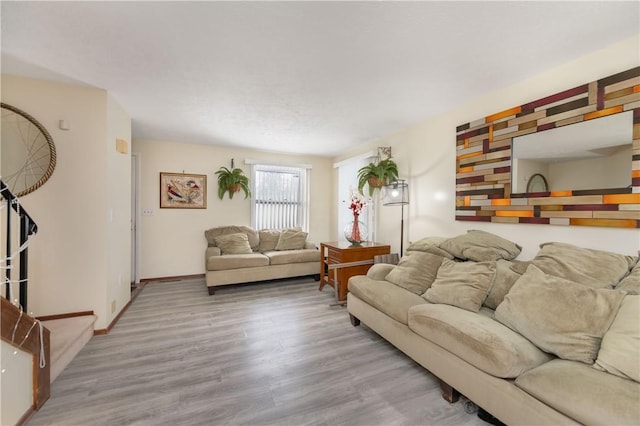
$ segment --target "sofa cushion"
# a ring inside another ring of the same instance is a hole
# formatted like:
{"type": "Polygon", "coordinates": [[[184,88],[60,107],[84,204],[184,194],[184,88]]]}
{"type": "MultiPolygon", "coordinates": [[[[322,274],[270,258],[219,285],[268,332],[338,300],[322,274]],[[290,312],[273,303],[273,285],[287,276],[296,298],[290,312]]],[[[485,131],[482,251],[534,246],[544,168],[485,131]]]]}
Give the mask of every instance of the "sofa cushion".
{"type": "Polygon", "coordinates": [[[549,361],[552,357],[539,349],[524,337],[488,316],[461,309],[453,306],[438,304],[426,304],[410,307],[408,315],[408,325],[411,330],[428,340],[442,347],[487,373],[500,378],[513,378],[545,362],[549,361]]]}
{"type": "Polygon", "coordinates": [[[627,295],[624,299],[616,316],[608,331],[603,336],[599,352],[594,367],[618,376],[640,382],[640,295],[627,295]]]}
{"type": "Polygon", "coordinates": [[[515,381],[516,385],[539,400],[580,423],[585,424],[616,425],[638,425],[640,421],[640,384],[630,380],[626,380],[610,374],[595,369],[585,364],[566,360],[555,359],[529,371],[518,377],[515,381]]]}
{"type": "Polygon", "coordinates": [[[515,283],[521,276],[521,274],[514,271],[511,267],[514,262],[501,259],[496,262],[496,271],[493,278],[488,295],[483,304],[488,307],[495,310],[515,283]]]}
{"type": "Polygon", "coordinates": [[[318,250],[303,249],[301,250],[271,251],[264,253],[270,260],[270,264],[273,265],[297,263],[314,262],[319,262],[320,257],[318,250]]]}
{"type": "Polygon", "coordinates": [[[367,272],[367,277],[373,280],[384,280],[385,278],[392,269],[396,267],[396,265],[383,263],[379,263],[371,265],[371,266],[367,272]]]}
{"type": "Polygon", "coordinates": [[[638,261],[633,268],[629,274],[618,283],[615,287],[615,289],[623,290],[628,294],[636,295],[640,294],[640,261],[638,261]]]}
{"type": "Polygon", "coordinates": [[[511,260],[517,257],[521,250],[521,246],[517,244],[491,233],[479,230],[469,230],[467,233],[444,241],[438,246],[456,257],[461,259],[477,261],[488,261],[502,259],[511,260]]]}
{"type": "Polygon", "coordinates": [[[222,255],[231,254],[248,254],[253,253],[249,244],[247,235],[244,233],[235,233],[233,234],[227,234],[218,236],[215,238],[216,246],[220,248],[222,255]]]}
{"type": "Polygon", "coordinates": [[[207,270],[214,271],[219,270],[223,270],[245,268],[265,266],[269,266],[269,258],[259,253],[254,253],[250,254],[245,254],[217,256],[211,256],[207,261],[207,270]]]}
{"type": "Polygon", "coordinates": [[[217,246],[215,242],[215,238],[221,235],[237,233],[243,233],[247,234],[250,246],[253,251],[257,251],[259,244],[259,239],[258,232],[252,228],[245,226],[222,226],[220,227],[215,227],[205,231],[205,236],[208,242],[208,246],[217,246]]]}
{"type": "Polygon", "coordinates": [[[397,266],[390,271],[384,279],[413,293],[420,295],[431,286],[436,277],[439,268],[444,258],[430,253],[416,251],[402,257],[397,266]]]}
{"type": "Polygon", "coordinates": [[[406,251],[409,253],[415,251],[424,252],[433,254],[451,259],[455,258],[453,255],[439,247],[440,244],[448,238],[442,237],[427,237],[420,240],[410,243],[410,244],[406,251]]]}
{"type": "Polygon", "coordinates": [[[392,318],[406,325],[408,320],[407,316],[409,308],[416,305],[427,303],[423,298],[396,285],[386,281],[381,281],[373,280],[365,276],[354,276],[349,279],[348,288],[351,293],[360,299],[392,318]]]}
{"type": "Polygon", "coordinates": [[[558,277],[546,274],[534,265],[530,265],[525,273],[515,284],[495,312],[496,319],[526,337],[543,350],[554,354],[561,358],[592,364],[596,358],[602,337],[611,324],[626,293],[620,291],[604,289],[595,289],[558,277]]]}
{"type": "Polygon", "coordinates": [[[304,232],[300,230],[292,229],[284,229],[280,234],[278,242],[274,250],[299,250],[304,248],[305,246],[308,233],[304,232]]]}
{"type": "Polygon", "coordinates": [[[276,247],[281,234],[281,230],[265,229],[258,231],[259,237],[259,246],[258,250],[263,253],[275,250],[276,247]]]}
{"type": "MultiPolygon", "coordinates": [[[[554,242],[541,244],[541,248],[535,257],[531,262],[544,272],[548,274],[564,278],[581,284],[596,288],[612,288],[624,277],[628,274],[637,260],[635,256],[627,256],[605,251],[583,248],[565,243],[554,242]]],[[[526,271],[526,265],[521,265],[520,273],[526,271]]]]}
{"type": "Polygon", "coordinates": [[[423,297],[430,302],[435,303],[441,303],[451,305],[474,312],[478,312],[489,290],[495,271],[495,262],[456,262],[445,258],[437,272],[436,279],[428,290],[424,293],[423,297]]]}
{"type": "MultiPolygon", "coordinates": [[[[268,251],[272,251],[276,250],[276,247],[280,238],[283,229],[263,229],[258,232],[259,238],[259,242],[258,251],[264,253],[268,251]]],[[[287,229],[297,231],[303,231],[300,227],[285,228],[287,229]]]]}

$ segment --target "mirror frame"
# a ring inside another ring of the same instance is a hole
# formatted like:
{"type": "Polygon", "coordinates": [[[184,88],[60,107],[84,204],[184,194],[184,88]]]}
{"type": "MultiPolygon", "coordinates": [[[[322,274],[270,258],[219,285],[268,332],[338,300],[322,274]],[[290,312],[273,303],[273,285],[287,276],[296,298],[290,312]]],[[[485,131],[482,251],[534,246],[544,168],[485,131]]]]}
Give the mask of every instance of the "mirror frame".
{"type": "MultiPolygon", "coordinates": [[[[14,187],[7,181],[4,182],[16,197],[21,197],[34,191],[43,185],[51,176],[55,168],[57,160],[55,145],[52,138],[47,130],[32,116],[16,107],[0,102],[0,108],[5,109],[23,117],[27,120],[39,130],[45,139],[49,150],[49,160],[47,168],[41,176],[30,186],[20,191],[14,191],[14,187]]],[[[29,158],[27,158],[23,169],[28,169],[29,158]]]]}
{"type": "Polygon", "coordinates": [[[530,102],[526,103],[456,127],[456,220],[502,223],[517,223],[634,228],[640,228],[640,66],[530,102]],[[633,111],[633,129],[631,185],[625,188],[554,191],[539,193],[511,194],[511,143],[515,137],[615,114],[629,110],[633,111]]]}

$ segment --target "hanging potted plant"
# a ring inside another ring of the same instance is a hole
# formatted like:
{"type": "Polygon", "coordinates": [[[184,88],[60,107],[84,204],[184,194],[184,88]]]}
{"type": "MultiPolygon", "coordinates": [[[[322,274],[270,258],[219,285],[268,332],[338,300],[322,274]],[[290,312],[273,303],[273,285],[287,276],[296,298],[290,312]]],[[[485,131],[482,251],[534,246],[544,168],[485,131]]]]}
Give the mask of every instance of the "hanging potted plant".
{"type": "Polygon", "coordinates": [[[376,188],[380,188],[385,185],[395,181],[398,179],[398,172],[396,163],[390,158],[379,161],[377,164],[371,163],[358,170],[358,189],[360,193],[363,193],[363,189],[366,184],[369,188],[369,196],[372,196],[376,188]]]}
{"type": "Polygon", "coordinates": [[[225,167],[219,167],[221,168],[214,173],[218,176],[218,195],[220,199],[223,199],[225,193],[229,192],[229,198],[232,199],[235,193],[241,190],[245,193],[245,199],[251,196],[251,192],[249,186],[249,179],[244,173],[242,169],[238,168],[229,169],[225,167]]]}

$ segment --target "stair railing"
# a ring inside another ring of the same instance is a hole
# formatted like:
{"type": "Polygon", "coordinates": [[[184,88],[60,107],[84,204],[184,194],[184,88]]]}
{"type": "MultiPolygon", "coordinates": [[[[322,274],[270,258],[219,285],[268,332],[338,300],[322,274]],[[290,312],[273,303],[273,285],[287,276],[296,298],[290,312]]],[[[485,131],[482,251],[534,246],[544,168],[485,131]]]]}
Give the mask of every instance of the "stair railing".
{"type": "MultiPolygon", "coordinates": [[[[0,328],[2,340],[32,355],[33,389],[33,409],[38,410],[50,396],[50,332],[38,321],[27,314],[28,268],[28,239],[37,232],[37,224],[21,205],[18,199],[0,178],[0,195],[8,207],[4,216],[4,208],[0,209],[1,218],[5,225],[4,232],[0,232],[0,237],[5,240],[5,257],[0,260],[0,269],[5,269],[4,277],[0,279],[6,286],[4,298],[0,296],[0,328]],[[13,212],[17,215],[19,230],[19,245],[17,249],[13,250],[12,218],[13,212]],[[12,280],[12,273],[15,257],[19,255],[19,277],[17,281],[12,280]],[[18,295],[14,298],[13,291],[13,285],[18,282],[18,295]]],[[[31,413],[26,413],[27,419],[31,413]]]]}
{"type": "Polygon", "coordinates": [[[5,282],[7,284],[5,297],[13,302],[11,280],[13,259],[15,255],[12,251],[12,219],[11,210],[15,211],[18,216],[20,233],[19,246],[17,253],[19,253],[19,303],[23,310],[27,312],[27,295],[28,253],[28,241],[29,237],[37,232],[37,224],[20,204],[18,199],[9,189],[0,178],[0,193],[10,207],[7,211],[6,218],[6,231],[5,235],[6,253],[6,260],[4,265],[5,271],[5,282]]]}

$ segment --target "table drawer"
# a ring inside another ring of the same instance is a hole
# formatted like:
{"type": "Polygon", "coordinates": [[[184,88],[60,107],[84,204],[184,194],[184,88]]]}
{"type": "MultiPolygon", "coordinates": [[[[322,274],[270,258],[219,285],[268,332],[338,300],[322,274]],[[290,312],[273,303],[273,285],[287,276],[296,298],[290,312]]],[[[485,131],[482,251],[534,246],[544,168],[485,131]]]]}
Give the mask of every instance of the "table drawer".
{"type": "Polygon", "coordinates": [[[341,251],[328,248],[327,251],[327,257],[328,263],[333,263],[333,264],[342,262],[343,255],[342,255],[341,251]]]}

